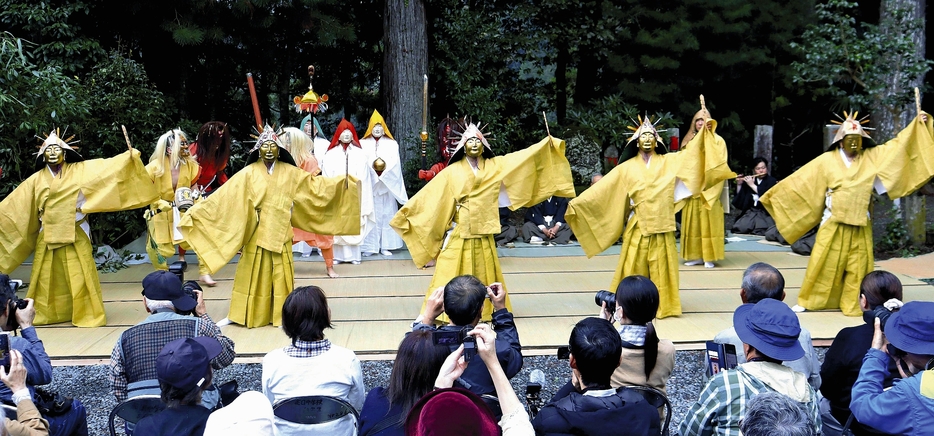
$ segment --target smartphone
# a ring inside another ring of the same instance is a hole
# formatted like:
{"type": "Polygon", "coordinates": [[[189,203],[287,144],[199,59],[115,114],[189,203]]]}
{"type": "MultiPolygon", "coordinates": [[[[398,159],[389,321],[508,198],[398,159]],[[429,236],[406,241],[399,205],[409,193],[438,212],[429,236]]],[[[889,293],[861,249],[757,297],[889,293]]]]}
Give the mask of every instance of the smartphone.
{"type": "Polygon", "coordinates": [[[7,374],[9,373],[11,364],[10,347],[10,336],[8,332],[3,332],[0,336],[0,365],[2,365],[4,370],[7,374]]]}

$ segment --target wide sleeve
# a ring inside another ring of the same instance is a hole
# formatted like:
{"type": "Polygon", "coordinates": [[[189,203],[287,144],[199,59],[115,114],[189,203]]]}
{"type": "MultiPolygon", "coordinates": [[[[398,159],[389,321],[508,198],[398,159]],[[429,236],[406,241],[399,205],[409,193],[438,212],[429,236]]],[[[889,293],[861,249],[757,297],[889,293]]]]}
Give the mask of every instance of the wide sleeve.
{"type": "Polygon", "coordinates": [[[455,199],[451,190],[453,186],[452,179],[456,179],[459,174],[454,168],[439,173],[410,199],[396,214],[389,223],[403,239],[416,266],[420,268],[439,255],[444,236],[449,227],[455,211],[455,199]]]}
{"type": "Polygon", "coordinates": [[[408,200],[408,196],[405,187],[402,170],[403,170],[399,155],[399,146],[397,142],[393,141],[380,146],[392,148],[388,153],[385,153],[380,156],[386,164],[386,168],[375,180],[384,184],[389,190],[398,203],[405,204],[408,200]]]}
{"type": "Polygon", "coordinates": [[[932,134],[932,125],[934,118],[929,116],[926,123],[918,116],[893,139],[882,145],[865,150],[864,153],[875,163],[878,170],[877,176],[885,188],[890,198],[895,199],[911,194],[925,184],[934,174],[934,134],[932,134]]]}
{"type": "Polygon", "coordinates": [[[597,183],[583,191],[581,195],[569,202],[565,216],[566,220],[588,257],[592,257],[602,252],[619,240],[623,232],[626,217],[629,213],[629,194],[630,188],[626,174],[626,165],[619,165],[611,171],[597,183]]]}
{"type": "Polygon", "coordinates": [[[38,180],[38,172],[21,184],[0,203],[0,272],[10,274],[34,251],[39,230],[38,207],[36,203],[36,184],[38,180]]]}
{"type": "Polygon", "coordinates": [[[789,244],[793,243],[820,223],[825,206],[825,198],[827,190],[827,184],[823,175],[821,160],[819,156],[774,186],[764,195],[759,199],[774,220],[779,231],[789,244]]]}
{"type": "Polygon", "coordinates": [[[154,184],[140,158],[140,150],[132,149],[112,158],[104,159],[96,159],[83,162],[81,190],[86,199],[81,212],[88,213],[111,212],[138,208],[149,205],[158,198],[159,194],[154,184]]]}
{"type": "Polygon", "coordinates": [[[345,184],[345,177],[313,177],[304,173],[294,197],[291,222],[293,227],[313,233],[328,235],[356,235],[360,233],[361,200],[361,182],[352,176],[348,176],[345,184]]]}
{"type": "Polygon", "coordinates": [[[522,150],[507,154],[501,157],[502,181],[510,201],[510,209],[515,210],[521,207],[528,207],[542,202],[550,196],[572,198],[576,195],[569,163],[565,156],[565,141],[558,138],[548,137],[533,145],[522,150]]]}
{"type": "Polygon", "coordinates": [[[736,178],[736,173],[729,168],[726,144],[722,137],[716,134],[717,122],[710,119],[707,123],[708,128],[702,129],[682,151],[674,154],[675,163],[677,170],[677,177],[693,195],[702,195],[707,209],[721,195],[722,183],[728,180],[736,178]]]}
{"type": "Polygon", "coordinates": [[[195,204],[182,216],[178,226],[184,238],[212,273],[216,272],[230,261],[245,244],[258,224],[255,200],[251,197],[248,183],[250,167],[246,167],[233,177],[220,189],[215,190],[213,194],[195,204]]]}

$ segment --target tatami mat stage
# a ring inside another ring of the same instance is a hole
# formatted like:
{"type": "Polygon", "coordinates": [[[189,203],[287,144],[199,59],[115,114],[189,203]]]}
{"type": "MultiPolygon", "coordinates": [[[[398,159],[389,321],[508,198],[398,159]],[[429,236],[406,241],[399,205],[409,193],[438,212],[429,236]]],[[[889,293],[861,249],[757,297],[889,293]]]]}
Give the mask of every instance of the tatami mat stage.
{"type": "MultiPolygon", "coordinates": [[[[358,266],[342,264],[335,267],[341,278],[327,279],[320,256],[304,259],[296,257],[296,286],[314,284],[322,287],[328,295],[335,329],[327,331],[328,337],[337,344],[350,348],[363,358],[377,358],[393,353],[418,312],[433,269],[417,270],[405,251],[391,257],[373,256],[358,266]]],[[[614,246],[602,255],[587,260],[578,246],[548,247],[520,244],[519,248],[502,248],[499,253],[525,354],[549,354],[566,342],[572,326],[583,317],[598,313],[593,297],[596,290],[608,287],[618,259],[619,246],[614,246]]],[[[684,315],[658,320],[656,325],[660,337],[671,339],[681,349],[696,349],[722,329],[731,325],[732,311],[740,304],[738,292],[743,270],[752,262],[763,261],[778,267],[786,278],[786,302],[794,304],[804,276],[807,258],[793,254],[786,248],[757,243],[757,238],[745,237],[746,241],[727,244],[726,258],[714,269],[681,266],[681,294],[684,315]]],[[[150,265],[136,265],[114,273],[100,275],[109,325],[99,328],[83,329],[64,324],[40,327],[39,336],[56,364],[98,363],[109,358],[113,345],[122,331],[136,324],[146,316],[140,295],[142,278],[152,270],[150,265]]],[[[240,361],[252,361],[273,349],[288,344],[288,339],[280,329],[270,326],[253,330],[231,325],[222,328],[235,342],[240,361]]],[[[805,312],[799,317],[816,342],[827,343],[841,328],[862,323],[861,318],[844,316],[838,311],[805,312]]],[[[214,320],[224,319],[228,310],[235,264],[231,263],[214,276],[219,286],[206,289],[207,307],[214,320]]],[[[898,274],[904,285],[906,300],[934,300],[934,287],[906,275],[898,274]]],[[[13,277],[28,279],[30,265],[25,265],[14,271],[13,277]]],[[[930,267],[904,271],[909,274],[934,275],[930,267]]],[[[899,262],[887,262],[885,268],[899,272],[899,262]]],[[[191,265],[188,275],[193,279],[197,274],[197,266],[191,265]]]]}

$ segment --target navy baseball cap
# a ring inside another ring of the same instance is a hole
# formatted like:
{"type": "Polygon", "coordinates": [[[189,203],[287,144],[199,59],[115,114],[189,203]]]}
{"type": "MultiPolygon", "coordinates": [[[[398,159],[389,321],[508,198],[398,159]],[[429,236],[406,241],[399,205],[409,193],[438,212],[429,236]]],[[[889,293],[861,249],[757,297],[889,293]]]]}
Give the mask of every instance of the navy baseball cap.
{"type": "Polygon", "coordinates": [[[160,270],[148,274],[142,281],[143,289],[142,293],[147,299],[154,300],[166,300],[171,301],[175,308],[181,311],[190,311],[194,309],[198,302],[182,291],[182,282],[178,276],[168,271],[160,270]]]}
{"type": "Polygon", "coordinates": [[[899,349],[909,353],[923,355],[934,355],[934,343],[932,339],[934,335],[934,302],[913,301],[907,303],[898,311],[893,313],[886,323],[884,333],[889,342],[899,349]]]}
{"type": "Polygon", "coordinates": [[[156,362],[157,375],[159,380],[179,389],[188,390],[201,385],[210,370],[210,363],[213,358],[220,354],[222,348],[220,344],[215,338],[206,336],[191,338],[183,338],[172,341],[165,345],[157,357],[156,362]]]}
{"type": "Polygon", "coordinates": [[[785,303],[771,298],[766,298],[755,304],[745,304],[737,308],[733,318],[734,328],[742,342],[748,344],[768,357],[784,361],[796,360],[804,356],[805,352],[798,340],[801,330],[797,316],[785,303]]]}

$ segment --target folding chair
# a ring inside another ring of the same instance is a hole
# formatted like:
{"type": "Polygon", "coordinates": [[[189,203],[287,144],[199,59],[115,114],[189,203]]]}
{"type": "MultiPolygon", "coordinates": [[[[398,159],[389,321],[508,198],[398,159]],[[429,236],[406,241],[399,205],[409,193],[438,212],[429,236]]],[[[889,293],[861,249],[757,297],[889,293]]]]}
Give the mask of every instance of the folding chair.
{"type": "Polygon", "coordinates": [[[648,403],[661,410],[664,416],[661,429],[661,436],[669,436],[670,432],[669,428],[672,412],[672,407],[670,402],[664,394],[659,390],[651,387],[643,386],[626,386],[625,389],[629,389],[635,391],[644,397],[648,403]]]}
{"type": "Polygon", "coordinates": [[[17,420],[17,407],[6,404],[0,404],[2,407],[5,413],[6,418],[13,420],[17,420]]]}
{"type": "Polygon", "coordinates": [[[115,418],[119,417],[127,423],[135,424],[142,419],[162,411],[166,408],[159,395],[143,395],[131,398],[117,405],[111,412],[108,421],[109,431],[111,436],[117,436],[115,425],[115,418]]]}
{"type": "Polygon", "coordinates": [[[314,395],[289,398],[278,402],[273,407],[274,415],[283,420],[300,424],[319,424],[334,421],[349,415],[353,415],[355,428],[359,421],[359,413],[351,404],[344,400],[336,397],[314,395]]]}

